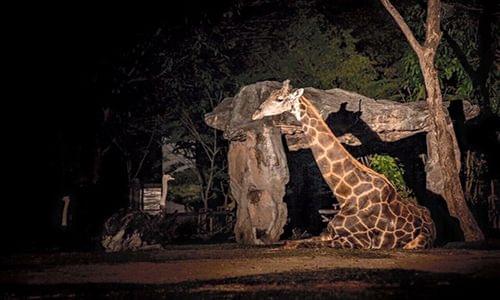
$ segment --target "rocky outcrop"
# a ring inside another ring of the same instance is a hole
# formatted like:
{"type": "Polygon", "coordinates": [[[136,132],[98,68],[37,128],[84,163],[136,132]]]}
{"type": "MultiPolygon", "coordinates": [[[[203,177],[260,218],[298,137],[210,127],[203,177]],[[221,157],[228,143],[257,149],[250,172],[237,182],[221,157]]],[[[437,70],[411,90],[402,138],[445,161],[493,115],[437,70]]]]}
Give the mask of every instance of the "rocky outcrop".
{"type": "Polygon", "coordinates": [[[235,228],[235,234],[237,242],[248,244],[268,244],[278,240],[283,231],[287,216],[287,209],[283,201],[285,193],[285,186],[289,179],[288,169],[279,129],[263,125],[257,130],[248,132],[244,141],[235,141],[230,144],[228,156],[230,184],[232,197],[237,201],[237,218],[235,228]]]}
{"type": "Polygon", "coordinates": [[[234,231],[236,239],[239,243],[252,244],[268,244],[279,240],[286,222],[287,214],[286,206],[283,202],[285,187],[289,179],[288,168],[280,131],[270,120],[265,121],[251,122],[250,117],[260,104],[277,85],[271,82],[243,87],[235,97],[226,99],[207,117],[207,123],[211,126],[223,130],[226,137],[232,141],[229,148],[228,159],[231,196],[237,203],[237,219],[234,231]],[[224,130],[230,126],[231,130],[224,130]]]}
{"type": "Polygon", "coordinates": [[[101,244],[106,252],[131,251],[161,248],[163,244],[167,244],[176,237],[176,215],[165,216],[161,214],[157,215],[151,215],[139,210],[121,210],[112,216],[105,222],[103,231],[101,237],[101,244]]]}
{"type": "MultiPolygon", "coordinates": [[[[381,140],[387,142],[396,141],[430,129],[431,124],[428,115],[427,105],[425,101],[403,103],[387,100],[375,100],[359,94],[341,89],[321,90],[313,88],[305,88],[304,95],[313,102],[325,119],[331,114],[344,110],[352,114],[358,114],[360,120],[367,124],[370,130],[381,140]]],[[[247,132],[256,128],[263,122],[269,122],[269,117],[263,120],[251,121],[251,115],[272,90],[280,88],[282,83],[269,81],[265,81],[243,87],[238,94],[234,97],[224,99],[213,111],[205,116],[206,123],[212,127],[224,131],[224,136],[230,140],[243,140],[247,132]]],[[[301,137],[300,128],[292,115],[288,114],[272,118],[272,124],[281,128],[283,133],[289,135],[296,135],[294,139],[286,139],[290,150],[298,149],[306,147],[301,137]]],[[[479,107],[464,100],[463,107],[466,120],[476,117],[479,113],[479,107]]],[[[349,132],[351,138],[345,138],[346,143],[351,143],[352,136],[363,136],[369,132],[349,132]]],[[[339,126],[346,128],[352,127],[352,124],[340,124],[339,126]]],[[[335,122],[343,123],[343,120],[335,120],[335,122]]],[[[444,103],[445,107],[449,106],[449,102],[444,103]]]]}
{"type": "MultiPolygon", "coordinates": [[[[285,187],[289,179],[287,162],[280,134],[284,134],[289,151],[308,148],[298,123],[293,116],[288,114],[252,121],[251,116],[262,102],[276,89],[281,88],[281,82],[264,81],[243,87],[234,97],[226,98],[210,113],[205,116],[205,121],[209,126],[224,131],[224,137],[231,142],[228,155],[231,192],[232,196],[238,203],[235,231],[237,241],[249,244],[268,244],[278,241],[287,218],[286,206],[283,202],[285,187]]],[[[393,142],[423,132],[428,132],[431,127],[426,102],[401,103],[387,100],[375,100],[356,93],[339,89],[323,90],[306,87],[304,95],[313,102],[325,119],[332,117],[335,127],[341,129],[339,138],[344,144],[357,145],[369,142],[374,139],[385,142],[393,142]],[[353,126],[360,121],[365,126],[353,126]]],[[[479,108],[464,101],[463,105],[465,120],[479,115],[479,108]]]]}

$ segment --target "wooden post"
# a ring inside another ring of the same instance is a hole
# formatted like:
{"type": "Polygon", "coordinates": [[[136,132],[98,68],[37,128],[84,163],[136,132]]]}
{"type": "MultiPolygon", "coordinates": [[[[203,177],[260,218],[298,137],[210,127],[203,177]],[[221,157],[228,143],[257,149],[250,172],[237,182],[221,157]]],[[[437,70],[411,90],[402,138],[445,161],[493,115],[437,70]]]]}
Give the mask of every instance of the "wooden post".
{"type": "Polygon", "coordinates": [[[68,212],[70,201],[70,197],[67,195],[63,197],[62,200],[64,203],[63,212],[62,210],[61,226],[63,227],[67,227],[68,225],[68,212]]]}

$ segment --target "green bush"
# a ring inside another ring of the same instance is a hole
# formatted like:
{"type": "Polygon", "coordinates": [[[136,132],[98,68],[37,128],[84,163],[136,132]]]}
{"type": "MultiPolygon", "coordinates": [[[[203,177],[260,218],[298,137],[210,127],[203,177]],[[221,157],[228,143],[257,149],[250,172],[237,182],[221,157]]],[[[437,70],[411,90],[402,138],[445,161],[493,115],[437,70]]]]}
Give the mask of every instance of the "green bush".
{"type": "Polygon", "coordinates": [[[394,186],[401,197],[405,198],[409,198],[413,197],[411,190],[407,187],[403,177],[404,173],[403,165],[400,164],[397,159],[391,156],[387,155],[382,155],[376,154],[371,157],[370,162],[370,167],[375,171],[384,175],[394,186]]]}

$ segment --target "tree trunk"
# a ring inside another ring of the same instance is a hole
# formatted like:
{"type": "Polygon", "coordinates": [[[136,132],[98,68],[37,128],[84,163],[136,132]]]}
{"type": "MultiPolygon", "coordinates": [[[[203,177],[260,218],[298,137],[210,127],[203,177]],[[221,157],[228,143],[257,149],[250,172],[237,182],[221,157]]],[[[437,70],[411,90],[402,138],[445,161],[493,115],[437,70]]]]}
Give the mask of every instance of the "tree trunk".
{"type": "MultiPolygon", "coordinates": [[[[423,76],[426,86],[427,96],[426,100],[429,106],[429,115],[431,116],[434,127],[430,134],[430,139],[435,139],[435,142],[428,142],[428,148],[429,156],[437,158],[437,165],[429,165],[429,169],[427,181],[429,190],[434,193],[442,196],[447,203],[450,215],[459,219],[461,227],[466,241],[476,241],[483,240],[484,237],[466,202],[460,180],[460,155],[453,127],[448,115],[443,111],[442,104],[442,100],[437,73],[432,63],[426,62],[421,62],[423,76]],[[441,181],[433,181],[438,177],[441,181]],[[436,172],[441,173],[437,177],[436,172]]],[[[430,164],[436,163],[432,159],[428,159],[430,164]]]]}
{"type": "Polygon", "coordinates": [[[427,8],[426,33],[425,41],[423,45],[418,42],[402,17],[389,0],[380,0],[384,6],[394,19],[400,28],[418,57],[425,85],[427,95],[426,99],[433,128],[428,132],[428,145],[427,186],[428,190],[443,197],[447,204],[451,216],[458,218],[466,241],[478,241],[483,240],[484,236],[467,205],[460,181],[460,154],[453,127],[448,115],[444,110],[438,75],[434,62],[441,36],[440,25],[440,13],[441,5],[440,0],[429,0],[427,8]]]}

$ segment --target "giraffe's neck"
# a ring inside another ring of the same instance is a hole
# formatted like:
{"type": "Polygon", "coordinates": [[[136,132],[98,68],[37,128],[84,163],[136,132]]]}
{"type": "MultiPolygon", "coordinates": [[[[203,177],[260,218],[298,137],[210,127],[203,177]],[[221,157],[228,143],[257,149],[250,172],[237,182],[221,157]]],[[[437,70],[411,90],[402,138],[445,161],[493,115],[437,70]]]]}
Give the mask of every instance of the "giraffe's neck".
{"type": "Polygon", "coordinates": [[[300,101],[299,120],[302,125],[302,129],[308,141],[314,157],[321,172],[325,180],[341,205],[346,201],[351,193],[350,188],[346,189],[342,180],[353,168],[357,168],[359,164],[353,156],[343,147],[338,139],[337,139],[312,103],[304,97],[300,97],[300,101]],[[349,166],[349,170],[345,170],[345,166],[349,166]]]}

